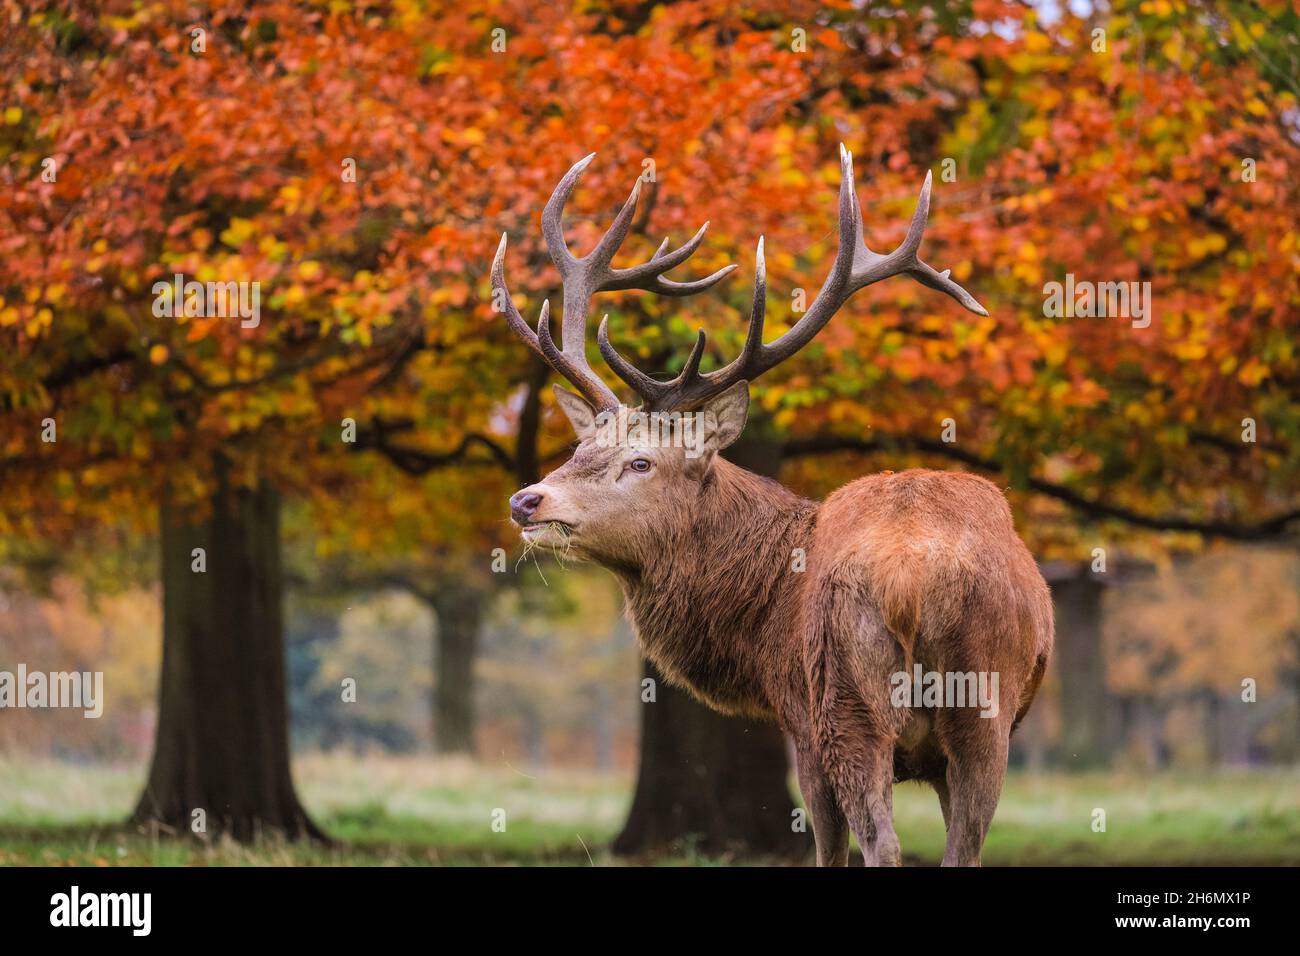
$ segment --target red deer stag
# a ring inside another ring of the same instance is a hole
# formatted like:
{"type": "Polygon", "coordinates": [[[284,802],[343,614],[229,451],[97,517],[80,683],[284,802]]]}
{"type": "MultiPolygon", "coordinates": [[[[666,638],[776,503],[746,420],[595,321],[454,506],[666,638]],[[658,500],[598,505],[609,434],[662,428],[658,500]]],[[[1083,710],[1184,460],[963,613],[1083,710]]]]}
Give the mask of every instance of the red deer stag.
{"type": "Polygon", "coordinates": [[[615,373],[645,401],[639,410],[627,409],[588,363],[585,352],[589,306],[594,292],[635,289],[682,297],[712,287],[735,267],[686,283],[663,277],[699,247],[708,223],[687,243],[627,269],[611,266],[635,214],[641,180],[591,254],[575,258],[563,238],[562,211],[591,155],[570,168],[541,214],[545,241],[563,281],[562,339],[556,346],[544,302],[535,334],[510,300],[504,277],[505,235],[493,260],[492,288],[512,330],[582,395],[556,388],[557,398],[580,439],[570,461],[510,498],[510,509],[525,541],[601,564],[618,576],[641,647],[666,677],[721,712],[775,718],[795,742],[799,784],[811,813],[819,865],[843,865],[851,828],[869,865],[898,865],[901,851],[892,824],[892,786],[895,780],[923,779],[937,791],[947,831],[944,865],[977,865],[1006,773],[1009,739],[1039,687],[1054,639],[1049,589],[1015,530],[1006,498],[991,482],[970,474],[915,470],[862,477],[818,504],[716,456],[739,437],[747,418],[748,382],[802,349],[857,289],[902,273],[951,296],[976,314],[988,314],[961,286],[917,258],[932,190],[928,174],[907,236],[894,252],[881,256],[865,246],[850,154],[841,146],[838,251],[829,276],[805,315],[775,341],[764,344],[765,272],[761,238],[747,338],[739,358],[713,372],[699,372],[706,339],[702,330],[680,374],[668,382],[651,378],[628,363],[610,344],[606,318],[597,331],[600,351],[615,373]],[[654,440],[648,412],[674,423],[674,441],[654,440]],[[982,703],[961,698],[980,679],[982,703]],[[700,427],[692,446],[687,421],[700,427]]]}

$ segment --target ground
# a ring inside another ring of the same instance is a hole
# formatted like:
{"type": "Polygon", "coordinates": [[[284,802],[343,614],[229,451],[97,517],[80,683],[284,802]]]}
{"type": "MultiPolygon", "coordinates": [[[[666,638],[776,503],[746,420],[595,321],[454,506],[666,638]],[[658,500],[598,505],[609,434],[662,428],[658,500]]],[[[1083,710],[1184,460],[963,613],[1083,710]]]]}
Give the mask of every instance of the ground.
{"type": "MultiPolygon", "coordinates": [[[[143,782],[145,768],[135,765],[77,764],[0,755],[0,864],[46,865],[305,864],[422,865],[530,864],[613,865],[624,863],[605,849],[624,817],[630,797],[630,775],[566,770],[523,770],[417,756],[359,756],[337,753],[296,758],[295,776],[307,808],[338,842],[333,847],[267,844],[249,849],[225,842],[207,846],[188,840],[153,840],[121,826],[143,782]],[[505,810],[505,832],[493,831],[493,811],[505,810]]],[[[1101,773],[1088,775],[1012,774],[985,847],[985,865],[1223,864],[1300,864],[1300,769],[1235,772],[1222,771],[1153,776],[1101,773]],[[1106,810],[1106,832],[1093,832],[1093,809],[1106,810]]],[[[934,793],[913,783],[896,787],[894,819],[908,865],[934,865],[942,855],[943,827],[934,793]]],[[[679,855],[632,862],[713,865],[770,861],[679,855]]]]}

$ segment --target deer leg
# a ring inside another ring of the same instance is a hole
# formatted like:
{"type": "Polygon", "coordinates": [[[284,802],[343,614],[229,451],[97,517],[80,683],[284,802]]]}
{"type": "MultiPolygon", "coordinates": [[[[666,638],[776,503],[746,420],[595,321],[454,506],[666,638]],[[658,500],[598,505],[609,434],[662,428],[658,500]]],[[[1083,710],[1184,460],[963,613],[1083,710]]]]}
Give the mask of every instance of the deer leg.
{"type": "Polygon", "coordinates": [[[982,846],[997,807],[1006,772],[1009,744],[1009,723],[998,719],[984,719],[969,713],[963,716],[958,742],[950,751],[945,785],[950,794],[948,812],[944,814],[948,822],[948,830],[942,866],[979,866],[982,846]]]}
{"type": "Polygon", "coordinates": [[[831,700],[824,716],[826,729],[821,742],[823,761],[840,807],[862,850],[865,864],[869,866],[895,866],[901,863],[899,843],[892,824],[892,793],[894,773],[894,738],[879,731],[881,721],[871,719],[859,695],[853,693],[831,700]]]}
{"type": "Polygon", "coordinates": [[[859,784],[853,798],[845,801],[845,810],[849,824],[860,845],[866,866],[901,866],[901,848],[892,824],[893,741],[882,738],[869,738],[861,741],[854,747],[857,767],[853,776],[859,784]]]}
{"type": "Polygon", "coordinates": [[[937,794],[946,831],[950,829],[951,814],[950,803],[950,794],[946,777],[938,777],[929,781],[937,794]]]}
{"type": "Polygon", "coordinates": [[[846,819],[836,800],[832,785],[815,753],[809,748],[796,748],[796,763],[800,789],[810,813],[816,847],[817,866],[846,866],[848,859],[848,840],[849,832],[846,819]]]}
{"type": "Polygon", "coordinates": [[[900,668],[903,656],[875,610],[855,588],[829,586],[816,628],[809,640],[809,664],[814,677],[813,713],[819,752],[841,808],[869,866],[901,864],[899,843],[892,824],[892,797],[895,742],[908,716],[891,704],[888,682],[862,679],[865,674],[889,674],[900,668]]]}

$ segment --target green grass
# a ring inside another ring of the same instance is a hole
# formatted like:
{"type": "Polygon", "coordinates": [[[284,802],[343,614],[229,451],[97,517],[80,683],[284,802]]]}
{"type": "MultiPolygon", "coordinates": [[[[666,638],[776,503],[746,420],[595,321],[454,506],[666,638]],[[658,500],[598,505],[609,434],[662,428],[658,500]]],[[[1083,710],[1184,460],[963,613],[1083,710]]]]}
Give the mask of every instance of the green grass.
{"type": "Polygon", "coordinates": [[[604,848],[620,826],[630,797],[626,778],[573,771],[533,775],[502,767],[424,757],[353,756],[340,753],[306,755],[294,761],[295,780],[309,813],[337,841],[335,846],[265,842],[250,849],[227,841],[208,846],[192,840],[157,840],[123,826],[144,782],[144,768],[136,766],[73,765],[47,760],[0,758],[0,864],[139,865],[262,865],[266,864],[437,865],[585,864],[591,859],[600,863],[615,862],[604,848]],[[493,810],[505,810],[505,832],[493,831],[493,810]]]}
{"type": "MultiPolygon", "coordinates": [[[[511,768],[429,758],[308,754],[295,760],[295,776],[306,807],[337,841],[330,846],[265,842],[255,846],[150,838],[121,825],[142,786],[144,769],[138,766],[76,765],[35,758],[0,757],[0,864],[63,865],[620,865],[606,847],[619,828],[630,798],[630,776],[563,770],[521,772],[511,768]],[[493,810],[506,811],[506,832],[492,830],[493,810]]],[[[1219,865],[1300,863],[1300,769],[1151,776],[1101,773],[1077,776],[1013,774],[1009,779],[984,852],[985,865],[1219,865]],[[1106,833],[1092,832],[1093,808],[1106,810],[1106,833]]],[[[908,864],[932,865],[942,856],[944,833],[936,799],[930,789],[908,783],[895,788],[895,823],[908,864]]],[[[636,861],[670,865],[763,862],[689,856],[636,861]]]]}
{"type": "MultiPolygon", "coordinates": [[[[1300,770],[1290,769],[1150,775],[1107,773],[1076,775],[1013,774],[1008,780],[982,855],[986,865],[1294,865],[1300,862],[1300,770]],[[1105,810],[1105,832],[1092,831],[1093,810],[1105,810]]],[[[944,833],[937,815],[937,799],[928,788],[908,783],[895,788],[895,824],[905,855],[931,863],[942,857],[944,833]]]]}

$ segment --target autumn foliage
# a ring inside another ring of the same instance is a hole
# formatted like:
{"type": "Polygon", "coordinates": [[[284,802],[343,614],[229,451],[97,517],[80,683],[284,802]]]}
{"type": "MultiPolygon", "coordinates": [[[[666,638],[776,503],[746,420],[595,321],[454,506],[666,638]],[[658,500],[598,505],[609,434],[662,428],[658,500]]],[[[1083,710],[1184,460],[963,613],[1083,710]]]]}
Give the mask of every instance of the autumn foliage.
{"type": "MultiPolygon", "coordinates": [[[[692,330],[708,328],[724,362],[739,345],[753,244],[767,235],[771,336],[792,319],[799,289],[810,299],[829,262],[837,143],[855,149],[869,243],[891,246],[902,233],[926,169],[937,175],[925,252],[949,266],[990,309],[979,319],[904,279],[857,298],[799,361],[760,383],[771,429],[794,438],[869,437],[897,460],[938,439],[944,418],[957,425],[957,448],[1017,489],[1056,492],[1094,518],[1133,513],[1175,527],[1220,524],[1246,534],[1296,506],[1298,134],[1291,4],[1117,3],[1109,16],[1038,23],[1031,7],[1000,4],[6,4],[0,139],[0,528],[8,537],[72,535],[87,522],[147,520],[162,487],[200,497],[215,449],[307,499],[360,487],[358,506],[343,521],[374,545],[383,527],[416,513],[426,541],[494,539],[497,495],[507,487],[528,358],[504,329],[486,294],[486,267],[501,231],[512,237],[513,285],[527,315],[557,297],[536,226],[538,212],[557,175],[588,150],[598,151],[571,216],[571,235],[580,249],[631,185],[651,168],[655,182],[629,256],[711,220],[701,270],[736,261],[741,272],[720,291],[685,305],[633,294],[611,304],[616,343],[670,372],[692,330]],[[236,319],[156,318],[151,285],[176,273],[203,280],[260,281],[261,324],[245,329],[236,319]],[[1044,283],[1078,279],[1150,282],[1154,321],[1146,329],[1119,319],[1044,316],[1044,283]],[[339,438],[342,418],[356,421],[372,444],[447,456],[460,470],[425,480],[439,483],[437,518],[378,456],[359,455],[339,438]],[[401,440],[374,441],[374,423],[399,422],[401,440]],[[1242,419],[1255,419],[1259,440],[1241,442],[1242,419]],[[57,423],[56,443],[42,440],[42,420],[57,423]]],[[[1044,546],[1070,544],[1072,531],[1044,533],[1044,546]]]]}

